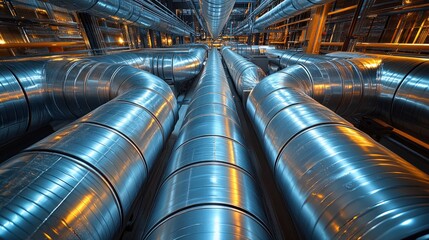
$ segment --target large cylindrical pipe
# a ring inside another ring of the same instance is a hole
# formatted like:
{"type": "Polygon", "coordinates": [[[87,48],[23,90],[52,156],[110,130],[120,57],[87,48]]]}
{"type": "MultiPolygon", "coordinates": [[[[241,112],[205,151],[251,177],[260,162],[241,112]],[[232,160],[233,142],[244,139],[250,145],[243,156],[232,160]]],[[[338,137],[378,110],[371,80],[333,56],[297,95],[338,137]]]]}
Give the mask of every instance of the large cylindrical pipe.
{"type": "Polygon", "coordinates": [[[289,207],[296,222],[304,236],[309,239],[365,238],[371,239],[415,238],[426,234],[429,228],[429,176],[385,148],[328,109],[317,103],[303,92],[288,86],[285,81],[264,79],[252,91],[247,102],[248,113],[255,126],[260,140],[264,147],[270,165],[285,202],[289,207]]]}
{"type": "Polygon", "coordinates": [[[294,65],[279,71],[266,77],[267,81],[271,81],[282,84],[286,87],[293,88],[303,92],[325,106],[343,116],[365,115],[375,111],[377,100],[376,96],[379,86],[378,81],[380,74],[379,68],[382,62],[381,59],[367,58],[362,59],[344,59],[327,61],[312,63],[308,62],[294,65]]]}
{"type": "Polygon", "coordinates": [[[281,68],[285,68],[296,64],[303,63],[315,63],[319,62],[332,60],[334,58],[323,56],[324,55],[308,54],[299,51],[281,50],[272,49],[268,49],[266,54],[268,57],[270,62],[275,64],[281,67],[281,68]]]}
{"type": "Polygon", "coordinates": [[[207,54],[206,49],[198,47],[190,47],[192,48],[181,49],[172,48],[166,49],[152,49],[135,52],[131,52],[115,54],[91,58],[90,59],[103,62],[127,64],[142,70],[152,73],[168,82],[175,83],[183,83],[197,76],[200,72],[207,54]]]}
{"type": "Polygon", "coordinates": [[[173,239],[185,236],[191,239],[229,239],[233,238],[242,239],[271,239],[267,216],[249,157],[245,147],[238,118],[235,111],[234,101],[228,85],[219,54],[216,50],[212,50],[194,93],[192,102],[189,106],[169,163],[163,177],[162,184],[158,192],[152,212],[149,218],[144,239],[173,239]]]}
{"type": "Polygon", "coordinates": [[[115,17],[116,19],[140,25],[144,27],[159,31],[163,31],[181,36],[187,36],[194,32],[192,28],[177,19],[173,19],[171,16],[161,12],[147,11],[143,11],[142,5],[136,2],[128,0],[76,0],[72,1],[62,0],[48,0],[47,2],[66,9],[76,11],[84,11],[100,17],[115,17]],[[174,22],[169,22],[170,20],[174,22]]]}
{"type": "MultiPolygon", "coordinates": [[[[262,16],[255,20],[252,32],[261,32],[266,28],[287,18],[302,12],[314,6],[325,4],[330,2],[333,0],[318,0],[314,1],[304,0],[285,0],[279,4],[271,10],[264,14],[262,16]]],[[[247,25],[239,31],[234,34],[250,33],[249,25],[247,25]]]]}
{"type": "Polygon", "coordinates": [[[208,30],[210,34],[213,39],[217,39],[222,31],[231,13],[235,3],[235,0],[200,0],[200,6],[203,17],[207,24],[208,30]]]}
{"type": "Polygon", "coordinates": [[[233,80],[238,93],[239,93],[242,99],[246,92],[250,92],[256,85],[260,80],[266,76],[263,70],[259,67],[251,62],[247,61],[246,59],[242,57],[238,54],[226,47],[224,47],[221,52],[229,71],[231,76],[233,80]]]}
{"type": "Polygon", "coordinates": [[[166,83],[157,77],[128,66],[107,64],[82,60],[73,62],[52,62],[57,68],[48,68],[47,76],[62,76],[51,81],[63,83],[51,93],[53,104],[69,106],[65,109],[51,107],[51,112],[62,114],[79,114],[85,111],[92,105],[113,98],[112,100],[57,132],[37,143],[0,166],[0,195],[3,200],[0,207],[0,237],[6,239],[28,238],[103,239],[113,238],[124,225],[132,205],[167,138],[174,126],[177,108],[174,95],[166,83]]]}

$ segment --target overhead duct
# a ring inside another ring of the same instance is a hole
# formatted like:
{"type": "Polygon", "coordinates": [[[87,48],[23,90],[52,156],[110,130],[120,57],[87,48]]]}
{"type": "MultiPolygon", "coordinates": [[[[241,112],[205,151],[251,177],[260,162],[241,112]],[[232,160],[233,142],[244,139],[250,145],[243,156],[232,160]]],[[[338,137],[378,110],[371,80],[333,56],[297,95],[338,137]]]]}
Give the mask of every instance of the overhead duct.
{"type": "Polygon", "coordinates": [[[248,61],[227,47],[223,47],[221,52],[230,74],[234,82],[236,88],[241,98],[242,98],[253,89],[260,80],[266,76],[263,70],[259,67],[251,62],[248,61]]]}
{"type": "Polygon", "coordinates": [[[418,238],[427,234],[429,227],[429,176],[388,150],[330,110],[313,100],[293,84],[301,79],[287,74],[283,79],[267,77],[254,88],[247,101],[247,111],[255,127],[282,195],[292,214],[295,221],[306,239],[393,239],[418,238]]]}
{"type": "Polygon", "coordinates": [[[313,1],[305,0],[285,0],[279,4],[271,10],[267,12],[257,19],[255,21],[252,30],[250,24],[246,24],[243,28],[237,30],[234,34],[237,35],[253,32],[254,33],[261,32],[268,27],[274,24],[278,23],[282,21],[288,17],[292,17],[292,16],[303,12],[312,7],[328,3],[334,0],[317,0],[313,1]]]}
{"type": "Polygon", "coordinates": [[[264,209],[263,202],[254,173],[241,132],[240,123],[226,77],[222,67],[220,56],[217,50],[212,50],[201,76],[188,109],[171,157],[163,177],[162,184],[159,190],[149,218],[144,239],[176,239],[185,236],[190,239],[273,239],[268,227],[268,220],[264,209]]]}
{"type": "Polygon", "coordinates": [[[130,0],[76,0],[72,1],[66,0],[47,0],[48,3],[73,11],[83,11],[99,17],[111,17],[115,19],[137,24],[145,28],[149,28],[158,31],[162,31],[181,36],[188,36],[194,33],[194,30],[176,17],[174,19],[172,16],[162,12],[154,10],[150,11],[144,10],[141,4],[130,0]]]}
{"type": "Polygon", "coordinates": [[[207,24],[208,30],[210,34],[213,39],[217,39],[222,31],[231,13],[235,3],[235,0],[200,0],[199,2],[202,14],[203,17],[207,24]]]}
{"type": "Polygon", "coordinates": [[[198,46],[188,48],[163,48],[157,49],[153,48],[148,50],[128,52],[95,57],[89,59],[103,62],[127,64],[136,68],[150,72],[170,83],[183,83],[197,76],[200,72],[203,66],[203,63],[207,55],[207,50],[198,46]]]}
{"type": "Polygon", "coordinates": [[[107,102],[93,111],[0,165],[0,238],[5,239],[108,239],[119,236],[119,230],[125,226],[129,218],[131,207],[143,185],[174,125],[177,113],[176,101],[174,95],[166,83],[157,77],[129,66],[109,64],[83,60],[71,61],[49,62],[47,68],[49,100],[48,111],[54,116],[79,115],[107,102]]]}
{"type": "Polygon", "coordinates": [[[250,21],[251,21],[261,12],[265,9],[273,4],[275,2],[272,0],[265,0],[261,2],[244,20],[240,22],[236,28],[235,27],[234,32],[236,32],[240,31],[244,28],[248,27],[250,21]]]}

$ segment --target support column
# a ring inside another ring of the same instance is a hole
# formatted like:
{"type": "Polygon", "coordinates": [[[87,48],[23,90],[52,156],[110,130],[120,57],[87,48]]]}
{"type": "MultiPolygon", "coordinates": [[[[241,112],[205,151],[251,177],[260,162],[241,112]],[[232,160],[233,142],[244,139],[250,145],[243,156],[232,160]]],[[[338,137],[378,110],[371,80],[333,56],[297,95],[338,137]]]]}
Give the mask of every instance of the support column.
{"type": "Polygon", "coordinates": [[[157,32],[155,33],[156,39],[156,47],[158,48],[162,47],[162,43],[161,32],[157,32]]]}
{"type": "Polygon", "coordinates": [[[156,47],[155,37],[154,34],[155,34],[153,30],[149,29],[148,33],[149,31],[150,46],[152,48],[156,47]]]}
{"type": "Polygon", "coordinates": [[[260,33],[255,33],[253,36],[253,45],[259,45],[259,43],[260,33]]]}
{"type": "Polygon", "coordinates": [[[332,3],[328,3],[321,6],[316,7],[311,10],[311,20],[309,24],[307,35],[307,47],[305,48],[305,52],[309,54],[318,54],[320,50],[321,40],[327,17],[332,5],[332,3]]]}
{"type": "Polygon", "coordinates": [[[98,23],[95,17],[88,14],[89,13],[78,12],[77,14],[84,29],[90,48],[91,51],[93,55],[101,55],[106,54],[104,50],[106,47],[102,33],[98,26],[98,23]]]}

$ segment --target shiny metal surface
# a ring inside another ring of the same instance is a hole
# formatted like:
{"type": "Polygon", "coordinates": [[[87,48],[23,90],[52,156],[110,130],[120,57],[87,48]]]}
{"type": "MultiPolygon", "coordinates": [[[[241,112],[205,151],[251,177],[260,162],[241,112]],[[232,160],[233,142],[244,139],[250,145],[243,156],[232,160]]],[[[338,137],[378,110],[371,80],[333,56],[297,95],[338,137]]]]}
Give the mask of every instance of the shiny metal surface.
{"type": "Polygon", "coordinates": [[[250,239],[272,239],[269,228],[267,217],[258,185],[253,176],[253,167],[250,161],[240,127],[231,93],[219,54],[216,50],[211,50],[207,63],[202,73],[193,96],[196,97],[189,106],[181,129],[163,177],[162,184],[158,191],[143,239],[171,239],[183,237],[189,239],[207,239],[236,237],[250,239]],[[214,106],[208,106],[211,99],[214,106]],[[198,99],[209,99],[206,101],[198,101],[198,99]],[[230,111],[235,115],[230,116],[230,111]],[[212,97],[216,95],[221,97],[212,97]],[[215,101],[220,99],[224,101],[215,101]]]}
{"type": "Polygon", "coordinates": [[[241,97],[243,97],[246,91],[248,92],[252,90],[260,80],[266,76],[262,69],[256,65],[242,57],[238,54],[227,48],[222,48],[221,52],[235,85],[236,88],[241,97]]]}
{"type": "Polygon", "coordinates": [[[415,136],[429,143],[429,73],[428,71],[429,63],[425,62],[411,71],[401,83],[397,89],[393,99],[391,111],[391,120],[394,126],[398,126],[399,128],[411,133],[415,136]]]}
{"type": "Polygon", "coordinates": [[[235,3],[235,0],[200,0],[199,2],[202,16],[207,24],[208,30],[210,34],[213,39],[217,39],[222,31],[230,15],[235,3]]]}
{"type": "Polygon", "coordinates": [[[332,58],[331,57],[327,57],[323,55],[308,54],[301,52],[297,51],[281,50],[271,49],[267,49],[266,55],[268,56],[270,62],[271,62],[281,67],[281,68],[285,68],[296,64],[303,63],[317,63],[319,62],[332,60],[332,58]]]}
{"type": "Polygon", "coordinates": [[[2,109],[0,121],[0,144],[3,144],[14,137],[20,135],[27,130],[30,120],[29,112],[30,112],[28,104],[23,90],[18,81],[11,71],[8,70],[4,65],[0,65],[0,109],[2,109]]]}
{"type": "MultiPolygon", "coordinates": [[[[328,3],[333,0],[320,0],[316,1],[302,0],[285,0],[269,11],[262,15],[262,16],[255,20],[252,32],[261,32],[266,28],[285,19],[285,18],[290,17],[299,13],[311,7],[328,3]]],[[[245,28],[240,31],[234,34],[239,34],[248,33],[250,29],[245,28]]]]}
{"type": "Polygon", "coordinates": [[[62,129],[25,150],[22,154],[9,160],[0,166],[0,197],[6,201],[1,201],[0,215],[4,218],[0,223],[0,238],[48,238],[52,237],[90,239],[111,239],[123,227],[132,205],[143,185],[174,125],[177,118],[177,104],[173,92],[163,80],[151,74],[126,65],[102,63],[88,60],[73,60],[48,62],[45,69],[47,85],[47,106],[52,118],[77,116],[96,109],[62,129]]]}
{"type": "Polygon", "coordinates": [[[179,238],[190,239],[211,239],[215,238],[222,239],[271,239],[270,234],[264,227],[259,224],[258,220],[239,210],[221,206],[203,206],[199,207],[196,207],[190,210],[184,210],[174,216],[167,218],[153,229],[146,237],[145,239],[175,239],[179,238]]]}
{"type": "Polygon", "coordinates": [[[285,87],[293,88],[303,92],[325,106],[343,116],[363,115],[372,113],[376,110],[377,100],[377,92],[379,91],[380,67],[382,60],[374,58],[365,58],[361,59],[343,59],[327,61],[322,61],[314,63],[310,62],[297,64],[287,68],[283,69],[264,78],[277,84],[278,83],[285,87]]]}
{"type": "Polygon", "coordinates": [[[115,230],[120,227],[122,219],[119,205],[109,185],[104,182],[100,175],[84,164],[78,164],[77,160],[67,156],[51,152],[25,152],[10,159],[5,163],[1,165],[0,183],[1,187],[0,196],[0,236],[4,239],[47,239],[51,238],[74,239],[108,239],[115,235],[115,230]]]}
{"type": "Polygon", "coordinates": [[[147,71],[171,83],[182,83],[191,79],[198,75],[202,69],[203,63],[208,52],[203,48],[199,47],[190,47],[192,48],[182,49],[182,48],[175,50],[175,48],[163,49],[150,49],[149,51],[145,50],[137,52],[131,52],[121,53],[89,58],[95,61],[129,65],[139,69],[147,71]]]}
{"type": "Polygon", "coordinates": [[[298,226],[305,238],[312,239],[355,239],[359,238],[376,239],[400,239],[408,237],[418,238],[429,229],[429,176],[385,148],[326,108],[321,106],[305,94],[296,89],[287,87],[288,78],[282,80],[272,81],[265,79],[259,83],[251,93],[247,102],[247,109],[269,161],[285,202],[289,207],[298,226]]]}
{"type": "Polygon", "coordinates": [[[143,2],[141,3],[129,0],[76,0],[72,1],[58,0],[48,0],[47,2],[66,9],[74,11],[84,11],[100,17],[109,17],[129,23],[140,25],[145,28],[149,28],[155,30],[169,33],[181,36],[189,36],[190,34],[194,34],[194,30],[178,18],[174,18],[170,15],[155,8],[151,8],[151,5],[148,5],[143,2]],[[143,7],[150,7],[147,9],[143,9],[143,7]]]}

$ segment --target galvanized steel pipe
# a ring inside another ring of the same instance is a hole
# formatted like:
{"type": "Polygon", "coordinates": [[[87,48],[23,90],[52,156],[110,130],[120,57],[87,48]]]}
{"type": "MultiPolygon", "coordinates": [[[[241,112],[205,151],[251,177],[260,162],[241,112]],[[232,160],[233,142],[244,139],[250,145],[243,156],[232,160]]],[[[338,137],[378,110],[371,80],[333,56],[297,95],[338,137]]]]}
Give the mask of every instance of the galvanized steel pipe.
{"type": "Polygon", "coordinates": [[[84,11],[99,17],[112,17],[116,19],[140,25],[144,27],[159,31],[167,32],[181,36],[187,36],[194,33],[193,29],[178,19],[172,19],[171,15],[166,14],[158,11],[150,11],[144,10],[141,4],[131,0],[75,0],[71,1],[67,0],[48,0],[46,1],[52,4],[73,11],[84,11]]]}
{"type": "Polygon", "coordinates": [[[98,107],[93,111],[57,132],[37,143],[0,166],[0,236],[4,239],[39,239],[43,238],[84,239],[109,239],[117,235],[119,230],[125,225],[131,206],[147,177],[158,154],[173,128],[176,119],[177,109],[175,97],[168,85],[158,77],[129,66],[110,64],[84,60],[49,62],[46,71],[50,106],[47,106],[51,115],[60,117],[77,116],[98,107]]]}
{"type": "Polygon", "coordinates": [[[330,110],[316,102],[298,88],[292,88],[289,82],[298,81],[291,74],[282,79],[264,79],[252,91],[247,102],[247,110],[265,150],[268,160],[284,199],[292,213],[296,223],[306,238],[311,239],[401,239],[409,237],[417,238],[426,234],[429,228],[429,176],[385,148],[330,110]]]}
{"type": "MultiPolygon", "coordinates": [[[[271,10],[264,14],[262,16],[255,20],[252,31],[253,33],[258,32],[262,32],[266,28],[272,25],[282,21],[288,17],[292,17],[292,16],[300,13],[314,6],[325,4],[334,1],[332,0],[311,0],[313,1],[305,0],[285,0],[279,4],[271,10]]],[[[249,24],[248,24],[240,30],[234,33],[237,34],[235,35],[250,33],[251,29],[249,24]]]]}
{"type": "Polygon", "coordinates": [[[332,57],[328,57],[323,55],[309,54],[304,53],[300,51],[280,50],[273,49],[269,49],[265,52],[268,57],[270,62],[275,64],[281,67],[281,68],[285,68],[296,64],[303,63],[316,63],[324,61],[328,61],[333,59],[332,57]]]}
{"type": "Polygon", "coordinates": [[[144,239],[175,239],[185,236],[190,239],[271,239],[268,222],[263,203],[241,132],[240,121],[236,112],[233,98],[224,72],[218,50],[212,50],[201,76],[186,114],[176,143],[156,198],[152,213],[149,218],[144,239]]]}
{"type": "Polygon", "coordinates": [[[200,72],[207,55],[207,50],[199,46],[189,47],[191,48],[168,48],[152,49],[135,52],[136,51],[130,52],[107,55],[90,58],[92,60],[103,62],[127,64],[139,69],[147,71],[154,74],[170,83],[183,83],[196,77],[200,72]]]}
{"type": "Polygon", "coordinates": [[[263,70],[259,67],[251,62],[248,61],[244,58],[227,47],[223,47],[221,52],[230,74],[233,80],[238,93],[243,98],[246,92],[250,92],[256,85],[260,80],[266,76],[263,70]]]}
{"type": "Polygon", "coordinates": [[[210,34],[213,39],[217,39],[222,31],[231,13],[235,3],[235,0],[200,0],[199,2],[201,10],[202,15],[207,24],[208,30],[210,34]]]}

